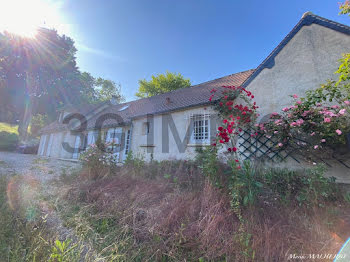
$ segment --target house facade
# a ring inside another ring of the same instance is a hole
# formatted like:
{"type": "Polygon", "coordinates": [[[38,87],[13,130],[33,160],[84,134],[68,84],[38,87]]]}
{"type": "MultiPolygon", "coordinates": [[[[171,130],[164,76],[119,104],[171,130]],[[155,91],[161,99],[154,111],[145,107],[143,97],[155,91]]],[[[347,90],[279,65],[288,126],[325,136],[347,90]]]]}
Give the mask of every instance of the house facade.
{"type": "Polygon", "coordinates": [[[129,152],[142,156],[146,160],[193,159],[196,154],[196,148],[210,145],[215,136],[219,119],[209,99],[211,89],[226,86],[243,86],[252,92],[259,107],[260,120],[272,113],[280,110],[291,103],[290,95],[295,94],[303,96],[305,91],[316,88],[328,79],[334,79],[339,60],[342,54],[350,52],[350,27],[323,18],[307,12],[292,30],[262,63],[255,69],[237,73],[197,85],[148,98],[141,99],[121,104],[117,104],[112,101],[98,105],[75,108],[67,108],[61,112],[58,120],[42,129],[38,155],[66,159],[78,159],[80,152],[84,150],[91,144],[95,143],[98,137],[107,142],[114,141],[116,147],[112,149],[119,162],[123,162],[129,152]]]}

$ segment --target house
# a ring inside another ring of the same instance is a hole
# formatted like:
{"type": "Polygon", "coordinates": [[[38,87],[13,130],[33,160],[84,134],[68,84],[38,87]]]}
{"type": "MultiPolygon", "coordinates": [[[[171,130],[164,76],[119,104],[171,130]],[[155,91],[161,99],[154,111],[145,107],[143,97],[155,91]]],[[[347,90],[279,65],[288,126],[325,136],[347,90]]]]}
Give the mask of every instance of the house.
{"type": "Polygon", "coordinates": [[[256,102],[259,106],[261,118],[290,104],[290,94],[304,95],[305,91],[316,88],[327,79],[334,78],[334,73],[342,53],[350,52],[350,27],[331,21],[308,12],[304,14],[300,21],[262,63],[255,69],[237,73],[197,85],[148,98],[141,99],[121,104],[117,104],[112,101],[96,105],[91,105],[77,108],[71,107],[65,108],[60,114],[59,119],[42,129],[38,155],[66,159],[78,159],[79,153],[95,142],[99,135],[106,143],[114,140],[115,144],[112,149],[118,161],[122,162],[130,151],[143,157],[147,160],[189,159],[195,156],[197,147],[210,145],[211,139],[215,137],[218,119],[208,99],[213,88],[219,88],[223,86],[243,86],[254,93],[256,102]],[[80,118],[67,125],[67,117],[80,118]]]}

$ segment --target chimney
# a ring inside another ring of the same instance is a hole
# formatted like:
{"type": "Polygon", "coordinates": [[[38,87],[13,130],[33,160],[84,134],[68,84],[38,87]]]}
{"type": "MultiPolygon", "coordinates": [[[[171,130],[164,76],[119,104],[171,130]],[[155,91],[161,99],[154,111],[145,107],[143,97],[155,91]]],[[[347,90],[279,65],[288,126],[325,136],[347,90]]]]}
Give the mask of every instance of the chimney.
{"type": "Polygon", "coordinates": [[[111,97],[110,102],[112,105],[117,105],[118,103],[118,97],[116,95],[112,95],[112,99],[111,97]]]}

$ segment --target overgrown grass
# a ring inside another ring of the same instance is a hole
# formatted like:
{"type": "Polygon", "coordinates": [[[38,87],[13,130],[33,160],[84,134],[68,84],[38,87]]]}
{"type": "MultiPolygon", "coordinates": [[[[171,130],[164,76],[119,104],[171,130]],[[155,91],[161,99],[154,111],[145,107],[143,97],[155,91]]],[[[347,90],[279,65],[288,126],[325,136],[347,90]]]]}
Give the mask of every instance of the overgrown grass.
{"type": "MultiPolygon", "coordinates": [[[[18,125],[12,125],[4,122],[0,122],[0,132],[3,131],[10,133],[13,133],[18,135],[18,125]]],[[[28,131],[30,134],[31,132],[31,127],[29,124],[28,131]]]]}
{"type": "Polygon", "coordinates": [[[18,135],[18,125],[11,125],[7,123],[1,122],[0,123],[0,132],[3,131],[10,133],[13,133],[18,135]]]}
{"type": "MultiPolygon", "coordinates": [[[[81,255],[84,251],[80,243],[73,243],[68,239],[60,242],[57,238],[57,232],[52,232],[48,220],[51,218],[46,215],[42,215],[36,206],[32,204],[35,200],[29,188],[25,188],[21,182],[23,178],[14,176],[7,178],[0,174],[0,261],[8,261],[13,262],[26,261],[37,262],[43,261],[60,262],[73,262],[80,261],[81,255]],[[22,198],[27,196],[27,200],[22,198]]],[[[32,189],[36,190],[38,189],[35,185],[32,189]]],[[[25,183],[29,182],[29,184],[34,183],[26,180],[25,183]]]]}
{"type": "MultiPolygon", "coordinates": [[[[324,179],[318,171],[299,172],[280,169],[260,169],[254,176],[265,186],[256,195],[257,199],[250,205],[242,206],[240,218],[232,207],[232,199],[226,188],[221,186],[229,169],[219,165],[216,171],[220,177],[218,185],[209,182],[210,176],[204,176],[196,161],[167,161],[148,164],[139,161],[137,165],[130,164],[118,168],[115,174],[97,179],[91,180],[84,170],[69,171],[63,168],[60,179],[55,186],[59,189],[54,197],[45,199],[47,205],[59,214],[65,227],[73,229],[74,241],[58,241],[49,217],[41,215],[36,205],[26,199],[36,199],[35,192],[41,191],[35,181],[15,177],[8,181],[4,178],[0,181],[0,261],[58,261],[75,262],[84,257],[86,261],[177,261],[286,261],[291,254],[336,254],[350,234],[350,207],[342,198],[335,185],[324,179]]],[[[34,203],[42,205],[42,200],[34,203]]]]}
{"type": "MultiPolygon", "coordinates": [[[[8,186],[9,181],[5,177],[0,175],[0,261],[46,261],[50,253],[50,245],[46,242],[42,240],[45,238],[45,219],[39,219],[35,221],[29,222],[21,216],[19,211],[13,208],[17,205],[16,192],[9,192],[10,188],[8,186]],[[10,206],[7,195],[11,196],[13,197],[12,201],[13,207],[10,206]]],[[[13,183],[10,187],[15,185],[13,183]]]]}
{"type": "Polygon", "coordinates": [[[73,228],[78,235],[93,246],[100,257],[104,257],[109,261],[285,261],[290,254],[301,254],[318,252],[336,254],[350,234],[349,205],[340,198],[334,198],[326,187],[326,181],[313,178],[316,182],[304,181],[307,174],[286,174],[287,170],[272,170],[266,177],[265,185],[271,185],[260,193],[254,205],[243,209],[241,221],[233,211],[230,197],[222,188],[213,186],[206,181],[192,162],[168,162],[156,162],[150,165],[143,163],[141,167],[130,165],[120,168],[114,176],[91,181],[87,179],[83,172],[73,181],[69,181],[66,187],[70,188],[58,202],[57,209],[62,215],[66,226],[73,228]],[[277,176],[289,176],[282,185],[278,182],[277,176]],[[315,192],[317,188],[324,197],[321,200],[315,192]]]}

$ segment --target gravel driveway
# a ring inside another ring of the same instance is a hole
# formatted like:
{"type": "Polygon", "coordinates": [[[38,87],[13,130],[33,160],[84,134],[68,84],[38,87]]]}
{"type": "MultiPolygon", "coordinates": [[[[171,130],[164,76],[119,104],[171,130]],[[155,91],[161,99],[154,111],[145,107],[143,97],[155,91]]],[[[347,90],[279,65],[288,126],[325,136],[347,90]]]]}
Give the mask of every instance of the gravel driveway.
{"type": "Polygon", "coordinates": [[[73,162],[54,159],[40,157],[36,155],[22,154],[6,152],[0,152],[0,174],[5,174],[10,175],[14,174],[23,175],[29,175],[42,182],[48,182],[53,179],[65,172],[69,174],[69,171],[78,167],[81,164],[73,162]]]}

